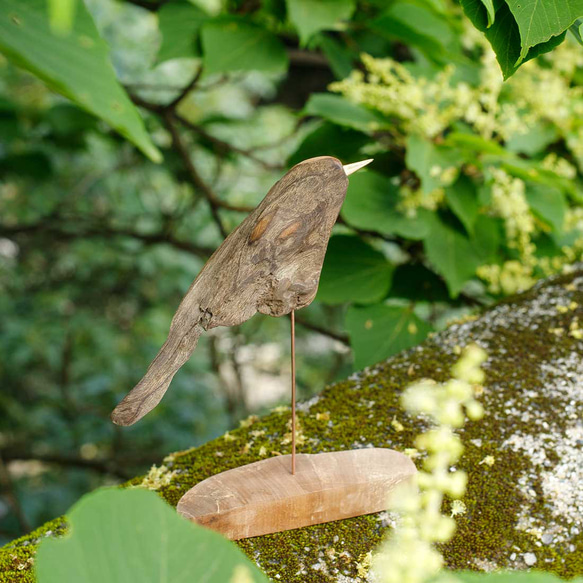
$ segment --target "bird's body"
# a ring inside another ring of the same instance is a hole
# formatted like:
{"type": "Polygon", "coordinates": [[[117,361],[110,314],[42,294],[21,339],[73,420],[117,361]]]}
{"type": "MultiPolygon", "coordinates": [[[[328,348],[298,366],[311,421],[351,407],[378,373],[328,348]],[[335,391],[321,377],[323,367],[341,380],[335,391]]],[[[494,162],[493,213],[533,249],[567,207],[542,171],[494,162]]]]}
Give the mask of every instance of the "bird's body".
{"type": "Polygon", "coordinates": [[[225,240],[206,263],[183,299],[172,321],[168,338],[141,380],[112,413],[112,420],[118,425],[131,425],[156,406],[166,391],[174,375],[192,354],[203,331],[219,326],[232,326],[240,324],[259,312],[278,317],[310,304],[316,295],[321,270],[330,234],[344,200],[348,184],[347,174],[340,161],[332,157],[324,156],[307,160],[296,165],[277,182],[258,206],[225,240]]]}

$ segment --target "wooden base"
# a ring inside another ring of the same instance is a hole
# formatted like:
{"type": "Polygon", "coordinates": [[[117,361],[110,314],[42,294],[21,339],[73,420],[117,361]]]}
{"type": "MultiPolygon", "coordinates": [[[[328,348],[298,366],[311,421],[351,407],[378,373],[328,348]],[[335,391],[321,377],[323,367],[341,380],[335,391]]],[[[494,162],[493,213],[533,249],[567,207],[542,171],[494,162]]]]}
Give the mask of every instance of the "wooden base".
{"type": "Polygon", "coordinates": [[[378,512],[387,508],[388,494],[396,485],[411,478],[416,472],[414,464],[407,456],[389,449],[368,448],[364,449],[314,454],[297,454],[296,459],[296,472],[293,476],[290,471],[290,455],[277,456],[217,474],[197,484],[182,497],[177,506],[178,513],[190,520],[214,530],[233,540],[251,537],[378,512]]]}

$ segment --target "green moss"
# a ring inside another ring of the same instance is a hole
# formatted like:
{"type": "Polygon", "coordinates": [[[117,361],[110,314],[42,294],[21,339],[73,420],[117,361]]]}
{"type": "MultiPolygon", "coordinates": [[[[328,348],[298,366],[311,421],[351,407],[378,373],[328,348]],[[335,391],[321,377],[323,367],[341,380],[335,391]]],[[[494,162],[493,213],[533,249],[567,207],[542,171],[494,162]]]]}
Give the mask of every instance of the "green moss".
{"type": "MultiPolygon", "coordinates": [[[[488,350],[487,378],[481,398],[487,413],[481,422],[467,424],[462,433],[466,449],[460,467],[468,472],[467,513],[456,517],[458,529],[454,538],[442,548],[448,567],[456,569],[526,568],[522,556],[530,551],[537,556],[536,568],[548,570],[566,578],[583,574],[583,534],[557,534],[552,545],[541,542],[540,524],[550,534],[559,532],[559,521],[544,494],[541,472],[551,472],[562,459],[550,442],[544,466],[534,460],[527,450],[501,446],[514,436],[536,436],[544,431],[559,436],[583,413],[583,399],[574,400],[564,393],[564,384],[573,383],[572,356],[583,362],[583,343],[567,333],[575,317],[583,321],[583,306],[565,313],[556,310],[551,302],[583,304],[583,272],[579,271],[551,280],[521,296],[506,301],[474,321],[457,324],[418,347],[325,389],[317,401],[303,407],[299,417],[305,440],[298,450],[307,453],[369,446],[390,447],[401,450],[413,446],[414,437],[425,428],[422,421],[405,415],[398,405],[401,392],[410,382],[424,377],[447,380],[451,364],[456,360],[456,347],[477,341],[488,350]],[[526,529],[519,523],[522,517],[534,521],[535,527],[526,529]],[[399,432],[391,422],[395,418],[404,426],[399,432]],[[494,456],[493,466],[483,463],[485,456],[494,456]],[[559,337],[551,330],[563,327],[565,333],[559,337]],[[543,365],[552,366],[542,375],[543,365]]],[[[337,580],[341,574],[358,582],[359,564],[368,551],[375,548],[388,528],[385,513],[240,541],[239,545],[275,581],[314,583],[337,580]]],[[[203,446],[166,457],[163,464],[174,474],[171,483],[158,491],[173,506],[192,485],[216,473],[280,453],[288,453],[289,411],[277,410],[203,446]]],[[[16,572],[12,554],[20,561],[28,559],[42,534],[40,530],[0,550],[0,581],[32,581],[29,567],[16,572]]],[[[43,528],[59,535],[63,524],[61,519],[43,528]]]]}
{"type": "Polygon", "coordinates": [[[43,538],[54,536],[61,536],[66,530],[66,523],[64,517],[60,517],[48,522],[27,535],[13,541],[0,549],[0,583],[32,583],[35,581],[33,568],[36,549],[43,538]]]}

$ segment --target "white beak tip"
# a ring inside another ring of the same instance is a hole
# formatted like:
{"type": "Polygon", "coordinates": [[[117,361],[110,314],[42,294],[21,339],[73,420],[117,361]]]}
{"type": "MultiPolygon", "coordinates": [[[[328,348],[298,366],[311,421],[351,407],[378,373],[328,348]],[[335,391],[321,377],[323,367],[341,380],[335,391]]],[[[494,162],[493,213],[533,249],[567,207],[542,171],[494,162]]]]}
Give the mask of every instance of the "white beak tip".
{"type": "Polygon", "coordinates": [[[344,173],[345,171],[346,176],[348,176],[354,173],[360,169],[371,163],[374,159],[369,159],[362,161],[345,165],[343,165],[344,173]]]}

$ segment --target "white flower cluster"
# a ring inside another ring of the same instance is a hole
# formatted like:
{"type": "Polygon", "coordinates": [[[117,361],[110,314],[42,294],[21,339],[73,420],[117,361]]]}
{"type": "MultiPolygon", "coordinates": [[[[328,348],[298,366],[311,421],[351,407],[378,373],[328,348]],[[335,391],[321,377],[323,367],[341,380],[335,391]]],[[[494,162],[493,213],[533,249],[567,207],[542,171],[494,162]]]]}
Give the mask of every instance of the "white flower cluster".
{"type": "Polygon", "coordinates": [[[439,144],[448,130],[463,127],[479,137],[507,148],[509,160],[525,140],[561,141],[567,151],[561,155],[554,151],[543,157],[537,169],[502,163],[503,154],[494,154],[487,159],[476,151],[476,163],[461,162],[443,169],[437,165],[428,170],[431,178],[439,180],[440,186],[428,193],[404,178],[399,187],[400,198],[398,208],[405,216],[414,217],[420,207],[434,212],[447,203],[446,188],[463,172],[478,184],[483,183],[490,195],[481,200],[480,213],[498,217],[504,221],[507,256],[500,264],[479,266],[476,275],[486,282],[491,292],[508,294],[528,289],[538,277],[560,271],[565,264],[581,259],[583,248],[583,203],[571,195],[565,218],[564,233],[571,233],[566,240],[575,242],[557,248],[554,254],[538,254],[535,242],[540,234],[551,230],[548,224],[533,213],[526,195],[531,185],[525,181],[528,175],[544,190],[546,184],[538,174],[544,172],[545,178],[560,184],[577,179],[578,173],[583,173],[583,88],[579,80],[583,66],[583,53],[572,42],[565,42],[543,58],[525,63],[510,80],[504,83],[494,54],[484,37],[469,26],[463,41],[468,50],[481,51],[480,81],[474,85],[459,81],[455,67],[449,66],[432,76],[419,74],[417,68],[388,59],[375,59],[368,55],[361,56],[366,72],[354,71],[346,80],[331,84],[330,89],[344,95],[352,101],[377,110],[394,122],[390,137],[401,147],[406,146],[406,136],[415,134],[439,144]]]}
{"type": "Polygon", "coordinates": [[[330,90],[342,93],[355,102],[365,104],[388,116],[398,117],[403,123],[403,128],[407,134],[415,133],[428,137],[434,137],[442,132],[468,108],[476,99],[475,91],[465,83],[452,84],[451,79],[455,70],[453,66],[447,66],[432,79],[414,76],[406,67],[392,59],[376,59],[364,53],[361,57],[367,71],[367,75],[358,70],[353,71],[347,79],[330,85],[330,90]]]}
{"type": "Polygon", "coordinates": [[[435,576],[442,566],[443,557],[432,545],[436,542],[444,542],[450,539],[455,529],[454,516],[465,513],[465,506],[460,499],[465,493],[467,478],[466,473],[452,468],[463,452],[463,445],[454,430],[463,426],[467,414],[470,419],[480,419],[483,415],[482,405],[473,397],[485,376],[480,366],[486,359],[486,353],[476,345],[470,345],[463,352],[461,357],[452,369],[453,378],[446,383],[440,384],[430,380],[423,380],[407,388],[402,397],[402,404],[408,412],[427,416],[434,424],[433,428],[417,437],[416,446],[427,453],[422,470],[417,473],[418,491],[410,486],[399,490],[391,497],[390,506],[401,514],[401,521],[373,560],[371,580],[381,583],[421,583],[435,576]],[[451,516],[445,516],[441,512],[445,494],[453,499],[451,516]]]}
{"type": "Polygon", "coordinates": [[[525,195],[525,184],[523,180],[510,176],[506,171],[499,168],[491,167],[489,171],[492,177],[491,185],[492,203],[492,211],[504,220],[508,247],[517,249],[522,260],[527,263],[531,262],[535,247],[531,241],[531,237],[535,230],[535,222],[525,195]]]}

